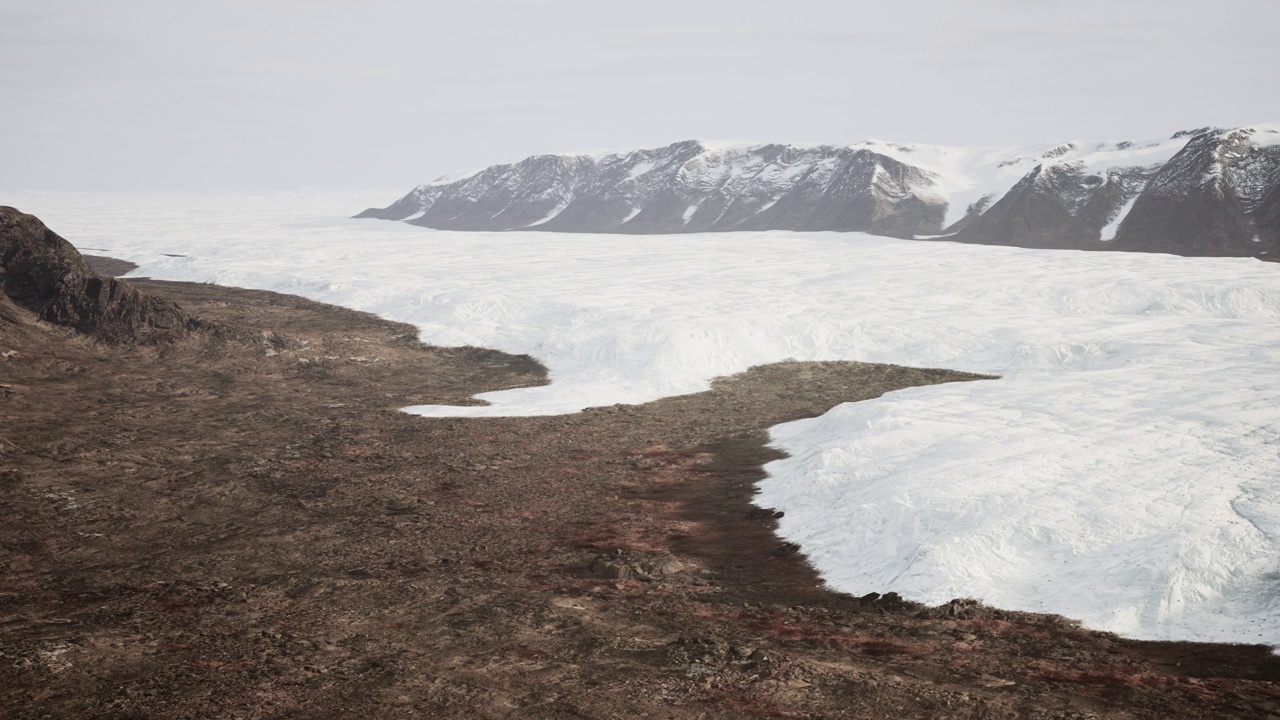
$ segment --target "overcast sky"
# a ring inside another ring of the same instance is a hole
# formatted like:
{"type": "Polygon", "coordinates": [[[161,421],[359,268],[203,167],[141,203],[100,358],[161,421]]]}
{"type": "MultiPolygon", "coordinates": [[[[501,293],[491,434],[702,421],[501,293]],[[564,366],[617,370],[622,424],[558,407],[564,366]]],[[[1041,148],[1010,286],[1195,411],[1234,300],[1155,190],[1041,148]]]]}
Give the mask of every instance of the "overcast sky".
{"type": "Polygon", "coordinates": [[[170,0],[0,0],[0,189],[109,190],[255,190],[301,188],[405,188],[447,173],[549,152],[658,145],[689,138],[802,142],[856,142],[870,137],[927,143],[999,145],[1168,135],[1182,128],[1280,121],[1280,0],[984,0],[907,2],[700,0],[480,0],[456,1],[216,0],[197,4],[170,0]]]}

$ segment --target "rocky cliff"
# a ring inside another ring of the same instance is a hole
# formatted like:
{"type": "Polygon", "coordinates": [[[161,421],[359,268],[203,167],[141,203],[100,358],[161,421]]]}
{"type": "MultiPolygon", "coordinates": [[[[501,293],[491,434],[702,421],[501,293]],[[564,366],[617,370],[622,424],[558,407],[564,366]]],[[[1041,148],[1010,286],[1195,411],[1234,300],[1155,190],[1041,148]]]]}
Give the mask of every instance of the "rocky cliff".
{"type": "Polygon", "coordinates": [[[33,216],[9,207],[0,207],[0,285],[2,289],[0,322],[12,323],[21,321],[24,309],[43,321],[68,327],[106,341],[154,341],[182,336],[200,325],[174,303],[140,292],[125,280],[98,276],[75,248],[33,216]]]}

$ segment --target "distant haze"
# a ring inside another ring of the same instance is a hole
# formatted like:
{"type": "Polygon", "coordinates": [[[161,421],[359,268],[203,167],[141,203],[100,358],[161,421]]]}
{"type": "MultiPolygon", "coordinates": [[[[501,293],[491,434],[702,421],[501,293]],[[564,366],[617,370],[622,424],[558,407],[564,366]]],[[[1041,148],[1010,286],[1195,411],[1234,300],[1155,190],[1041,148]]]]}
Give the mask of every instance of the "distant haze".
{"type": "Polygon", "coordinates": [[[907,3],[650,0],[646,2],[482,0],[467,3],[309,0],[225,1],[198,4],[140,0],[0,0],[0,190],[255,190],[318,187],[406,187],[449,173],[540,153],[665,144],[684,139],[854,143],[869,137],[938,144],[986,145],[1157,136],[1204,125],[1230,126],[1280,120],[1279,2],[1274,0],[928,1],[907,3]]]}

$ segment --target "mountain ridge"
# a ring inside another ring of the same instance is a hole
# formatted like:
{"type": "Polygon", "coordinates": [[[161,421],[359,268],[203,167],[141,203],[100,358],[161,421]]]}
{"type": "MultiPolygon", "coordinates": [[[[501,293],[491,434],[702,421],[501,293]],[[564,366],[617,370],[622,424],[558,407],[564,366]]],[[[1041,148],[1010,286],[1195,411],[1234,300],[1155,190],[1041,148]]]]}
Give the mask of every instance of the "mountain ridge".
{"type": "Polygon", "coordinates": [[[1031,247],[1169,252],[1187,255],[1263,255],[1280,250],[1275,215],[1280,214],[1275,188],[1280,182],[1280,123],[1230,129],[1200,128],[1157,140],[1064,143],[1016,148],[960,148],[868,140],[854,145],[745,144],[687,140],[656,148],[569,155],[539,155],[419,186],[386,208],[369,208],[355,217],[403,221],[435,229],[479,231],[530,230],[560,232],[651,234],[761,230],[856,231],[902,238],[924,238],[1031,247]]]}

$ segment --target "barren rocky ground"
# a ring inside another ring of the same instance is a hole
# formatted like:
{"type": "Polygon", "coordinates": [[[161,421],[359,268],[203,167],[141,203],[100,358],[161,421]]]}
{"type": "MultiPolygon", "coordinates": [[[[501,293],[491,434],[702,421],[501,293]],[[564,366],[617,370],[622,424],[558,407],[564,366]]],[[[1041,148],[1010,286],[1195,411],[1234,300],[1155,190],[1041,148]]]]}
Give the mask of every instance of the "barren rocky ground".
{"type": "MultiPolygon", "coordinates": [[[[718,380],[709,392],[558,417],[430,420],[397,411],[408,404],[465,403],[477,392],[546,382],[536,361],[480,349],[423,347],[410,327],[294,297],[206,285],[135,281],[140,290],[174,301],[193,317],[237,332],[195,331],[167,343],[111,344],[10,311],[0,324],[0,716],[12,718],[752,718],[1280,718],[1279,663],[1262,647],[1143,643],[1088,631],[1063,618],[1002,611],[961,599],[935,609],[904,602],[891,593],[857,599],[827,591],[794,548],[773,536],[774,517],[749,503],[762,463],[777,455],[765,446],[767,427],[906,386],[981,379],[960,373],[852,363],[781,363],[718,380]]],[[[98,260],[99,272],[123,269],[98,260]]]]}

